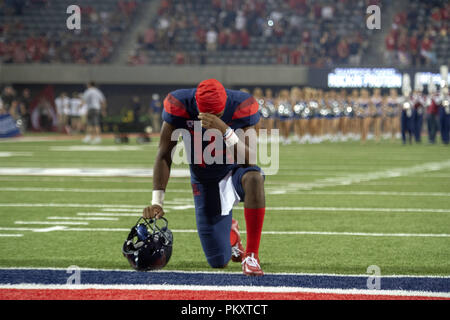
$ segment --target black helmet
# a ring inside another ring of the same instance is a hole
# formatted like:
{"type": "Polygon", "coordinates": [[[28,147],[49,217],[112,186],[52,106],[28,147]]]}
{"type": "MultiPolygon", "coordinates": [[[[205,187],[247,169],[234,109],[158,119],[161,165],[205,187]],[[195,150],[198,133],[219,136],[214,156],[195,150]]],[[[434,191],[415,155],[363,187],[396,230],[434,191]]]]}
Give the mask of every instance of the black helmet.
{"type": "Polygon", "coordinates": [[[168,228],[168,222],[165,218],[157,219],[150,219],[140,218],[136,224],[131,230],[126,240],[123,245],[122,252],[123,254],[130,264],[132,268],[138,271],[145,271],[161,269],[169,262],[172,253],[173,237],[172,233],[168,228]],[[160,221],[164,221],[165,225],[160,227],[156,224],[160,221]]]}

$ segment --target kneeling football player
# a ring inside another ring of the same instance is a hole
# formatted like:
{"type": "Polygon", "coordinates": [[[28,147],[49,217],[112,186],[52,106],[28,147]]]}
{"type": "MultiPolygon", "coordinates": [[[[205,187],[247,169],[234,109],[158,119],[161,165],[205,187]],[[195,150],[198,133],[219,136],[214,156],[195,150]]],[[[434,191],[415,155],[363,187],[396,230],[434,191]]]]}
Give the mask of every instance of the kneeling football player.
{"type": "Polygon", "coordinates": [[[219,81],[211,79],[200,83],[197,88],[177,90],[168,94],[164,102],[163,119],[159,147],[154,166],[152,205],[144,209],[143,216],[147,218],[159,218],[164,215],[163,204],[165,190],[169,179],[172,160],[172,151],[178,140],[172,136],[175,130],[182,129],[188,133],[188,137],[183,136],[185,148],[193,151],[187,153],[190,165],[191,179],[194,198],[197,229],[205,256],[210,266],[214,268],[225,268],[230,260],[242,263],[243,274],[253,276],[263,275],[258,254],[265,211],[264,178],[261,169],[251,162],[250,148],[244,139],[240,139],[234,130],[239,129],[246,131],[254,128],[260,117],[257,101],[249,93],[225,89],[219,81]],[[208,146],[208,141],[203,141],[203,135],[207,129],[215,129],[223,139],[224,160],[220,163],[212,163],[203,159],[203,153],[208,146]],[[232,219],[232,206],[243,200],[247,235],[246,250],[242,247],[237,220],[232,219]],[[231,162],[224,159],[232,153],[231,162]],[[237,161],[238,157],[245,160],[237,161]],[[196,135],[201,135],[200,140],[196,135]]]}

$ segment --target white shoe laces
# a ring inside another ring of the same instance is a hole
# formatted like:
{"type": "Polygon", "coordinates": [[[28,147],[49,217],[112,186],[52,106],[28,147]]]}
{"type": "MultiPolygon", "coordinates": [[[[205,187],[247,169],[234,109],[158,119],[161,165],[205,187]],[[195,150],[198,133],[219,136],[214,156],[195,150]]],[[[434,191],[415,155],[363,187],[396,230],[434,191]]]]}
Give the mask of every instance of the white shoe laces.
{"type": "Polygon", "coordinates": [[[244,251],[240,250],[238,245],[236,245],[231,248],[232,254],[232,255],[236,257],[240,256],[243,252],[244,251]]]}
{"type": "Polygon", "coordinates": [[[260,266],[257,260],[254,256],[254,254],[250,254],[252,255],[247,256],[242,263],[242,264],[246,263],[248,265],[252,267],[255,267],[260,268],[260,266]]]}

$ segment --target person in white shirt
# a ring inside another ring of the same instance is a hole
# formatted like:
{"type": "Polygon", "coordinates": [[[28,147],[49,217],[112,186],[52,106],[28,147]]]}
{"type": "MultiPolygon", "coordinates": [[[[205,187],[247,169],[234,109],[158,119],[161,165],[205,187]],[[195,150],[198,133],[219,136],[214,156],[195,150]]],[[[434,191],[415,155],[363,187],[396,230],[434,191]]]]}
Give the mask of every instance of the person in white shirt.
{"type": "Polygon", "coordinates": [[[67,133],[68,131],[68,124],[69,120],[70,106],[69,104],[70,100],[66,93],[62,92],[55,100],[55,104],[57,113],[58,121],[58,126],[59,132],[63,132],[65,128],[67,133]]]}
{"type": "Polygon", "coordinates": [[[96,86],[94,82],[89,82],[87,86],[87,90],[83,94],[82,98],[83,102],[87,105],[87,132],[86,136],[83,140],[84,143],[90,143],[96,144],[101,143],[100,115],[106,116],[106,100],[103,94],[96,86]]]}
{"type": "Polygon", "coordinates": [[[70,100],[70,106],[71,122],[71,126],[72,130],[76,132],[80,132],[81,128],[80,114],[80,110],[82,105],[82,101],[79,94],[80,93],[74,92],[71,99],[70,100]]]}

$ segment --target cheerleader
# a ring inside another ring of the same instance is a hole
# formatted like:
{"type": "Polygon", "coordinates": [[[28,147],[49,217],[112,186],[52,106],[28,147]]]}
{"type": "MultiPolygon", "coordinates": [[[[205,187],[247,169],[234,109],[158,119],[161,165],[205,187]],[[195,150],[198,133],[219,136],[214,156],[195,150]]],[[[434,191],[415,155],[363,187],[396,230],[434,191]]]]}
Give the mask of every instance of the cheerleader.
{"type": "Polygon", "coordinates": [[[284,145],[291,143],[289,136],[292,125],[293,117],[293,112],[292,105],[290,101],[290,95],[289,90],[284,89],[280,91],[279,96],[276,103],[277,109],[277,118],[279,122],[279,127],[281,135],[281,140],[284,145]]]}
{"type": "Polygon", "coordinates": [[[389,124],[388,126],[390,129],[391,139],[393,140],[400,137],[400,126],[401,120],[400,122],[401,108],[402,98],[398,96],[398,90],[392,88],[389,92],[389,96],[387,97],[388,113],[388,120],[389,124]]]}
{"type": "MultiPolygon", "coordinates": [[[[257,87],[258,88],[255,88],[253,92],[253,96],[258,103],[259,107],[258,108],[258,113],[259,111],[261,117],[259,118],[263,119],[266,114],[267,116],[267,114],[264,109],[265,108],[265,104],[264,97],[262,89],[257,87]]],[[[259,137],[260,130],[262,127],[262,121],[260,121],[256,124],[255,125],[255,129],[258,136],[259,137]]]]}
{"type": "Polygon", "coordinates": [[[361,141],[363,144],[366,142],[368,135],[370,126],[372,122],[372,118],[369,115],[369,110],[370,100],[369,93],[367,89],[362,89],[361,92],[360,97],[358,101],[358,105],[357,114],[360,120],[360,127],[361,141]]]}
{"type": "Polygon", "coordinates": [[[293,106],[294,118],[293,117],[294,127],[294,131],[295,135],[294,138],[297,143],[304,143],[305,141],[304,137],[305,137],[306,129],[303,125],[302,118],[306,104],[304,98],[304,94],[301,89],[297,87],[293,87],[291,90],[291,102],[293,106]]]}
{"type": "Polygon", "coordinates": [[[274,125],[276,114],[275,100],[273,96],[273,91],[269,88],[268,87],[265,91],[265,95],[264,99],[265,105],[264,111],[265,109],[265,116],[264,114],[261,120],[262,120],[262,126],[266,129],[271,141],[272,141],[272,137],[271,136],[274,125]]]}
{"type": "Polygon", "coordinates": [[[353,89],[348,101],[351,109],[350,124],[351,122],[351,135],[355,141],[360,139],[361,125],[361,119],[359,109],[359,92],[357,89],[353,89]]]}
{"type": "Polygon", "coordinates": [[[383,98],[381,94],[381,90],[379,88],[375,88],[373,94],[371,98],[371,114],[372,120],[373,130],[375,137],[376,142],[380,142],[381,136],[381,132],[383,112],[383,98]]]}

